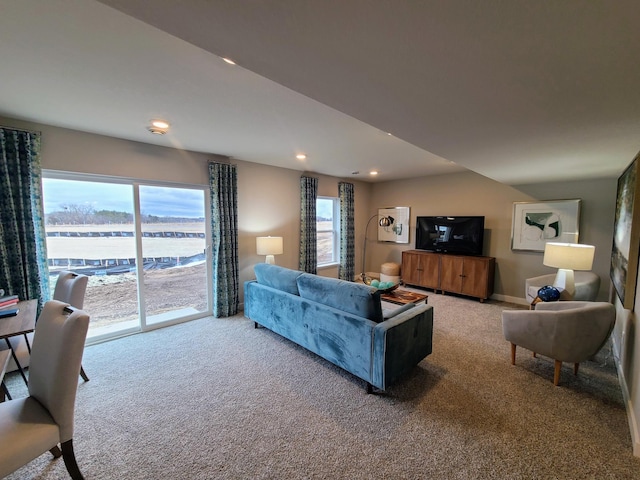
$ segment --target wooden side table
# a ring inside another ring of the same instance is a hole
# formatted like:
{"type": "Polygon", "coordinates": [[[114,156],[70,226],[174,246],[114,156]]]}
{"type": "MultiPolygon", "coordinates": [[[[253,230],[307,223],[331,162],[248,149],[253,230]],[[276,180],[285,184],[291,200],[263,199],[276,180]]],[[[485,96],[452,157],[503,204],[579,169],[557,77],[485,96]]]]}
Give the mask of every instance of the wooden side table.
{"type": "Polygon", "coordinates": [[[4,380],[4,376],[6,372],[6,369],[8,365],[10,357],[10,350],[2,350],[0,353],[0,379],[1,383],[0,398],[0,402],[4,402],[6,396],[11,401],[11,397],[5,384],[4,380]]]}
{"type": "Polygon", "coordinates": [[[31,349],[27,334],[33,332],[35,328],[38,301],[35,299],[18,302],[13,308],[19,308],[17,315],[0,319],[0,339],[4,339],[24,381],[28,386],[28,381],[9,339],[23,334],[30,354],[31,349]]]}

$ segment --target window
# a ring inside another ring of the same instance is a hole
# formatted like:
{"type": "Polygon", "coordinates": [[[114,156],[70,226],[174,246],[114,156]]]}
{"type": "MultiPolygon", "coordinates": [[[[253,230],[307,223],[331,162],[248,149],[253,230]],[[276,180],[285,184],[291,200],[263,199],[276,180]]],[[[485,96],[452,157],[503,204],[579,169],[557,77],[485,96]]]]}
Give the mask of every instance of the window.
{"type": "Polygon", "coordinates": [[[208,240],[206,190],[200,186],[155,184],[142,184],[128,179],[53,172],[45,172],[43,183],[43,200],[52,290],[60,270],[70,270],[88,275],[89,279],[83,307],[91,316],[88,338],[96,341],[124,333],[206,315],[210,310],[206,250],[208,240]]]}
{"type": "Polygon", "coordinates": [[[339,263],[340,250],[339,243],[340,212],[339,205],[339,199],[334,197],[318,197],[316,203],[317,246],[317,260],[318,266],[326,266],[339,263]]]}

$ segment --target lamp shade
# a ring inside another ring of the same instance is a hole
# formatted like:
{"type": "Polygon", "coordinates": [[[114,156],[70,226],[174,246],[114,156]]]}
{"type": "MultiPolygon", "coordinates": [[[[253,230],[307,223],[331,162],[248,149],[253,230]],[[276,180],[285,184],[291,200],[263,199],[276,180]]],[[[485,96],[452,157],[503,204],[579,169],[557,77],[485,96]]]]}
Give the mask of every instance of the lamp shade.
{"type": "Polygon", "coordinates": [[[595,247],[590,245],[548,242],[545,246],[543,261],[544,265],[561,269],[576,270],[591,270],[592,268],[595,251],[595,247]]]}
{"type": "Polygon", "coordinates": [[[268,236],[264,237],[256,237],[256,246],[258,255],[276,255],[283,254],[283,237],[277,237],[268,236]]]}

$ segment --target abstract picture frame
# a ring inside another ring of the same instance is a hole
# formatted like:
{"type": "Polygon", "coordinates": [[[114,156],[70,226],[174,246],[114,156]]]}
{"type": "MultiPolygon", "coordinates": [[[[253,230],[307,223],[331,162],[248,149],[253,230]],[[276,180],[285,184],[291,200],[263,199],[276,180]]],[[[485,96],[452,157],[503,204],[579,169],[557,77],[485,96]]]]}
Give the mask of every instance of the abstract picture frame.
{"type": "Polygon", "coordinates": [[[378,218],[388,217],[390,220],[390,225],[386,226],[378,225],[378,241],[384,242],[401,243],[409,243],[410,219],[410,207],[387,207],[378,209],[378,218]]]}
{"type": "Polygon", "coordinates": [[[579,227],[581,203],[581,199],[569,199],[565,200],[554,200],[535,202],[514,202],[511,238],[511,246],[512,250],[543,252],[546,242],[577,243],[579,236],[579,227]]]}
{"type": "Polygon", "coordinates": [[[625,309],[633,309],[635,300],[636,285],[638,273],[638,269],[640,241],[640,180],[638,173],[640,158],[639,152],[618,179],[614,228],[614,235],[612,246],[610,276],[620,302],[625,309]]]}

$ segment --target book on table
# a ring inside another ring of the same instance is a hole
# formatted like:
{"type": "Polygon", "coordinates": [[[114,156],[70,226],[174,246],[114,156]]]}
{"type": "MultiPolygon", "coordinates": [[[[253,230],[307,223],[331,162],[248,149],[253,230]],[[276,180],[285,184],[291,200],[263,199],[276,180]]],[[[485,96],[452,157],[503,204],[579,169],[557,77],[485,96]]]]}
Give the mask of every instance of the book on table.
{"type": "Polygon", "coordinates": [[[0,308],[8,307],[14,305],[18,303],[19,299],[17,295],[7,295],[0,297],[0,308]]]}
{"type": "Polygon", "coordinates": [[[5,318],[15,316],[18,314],[19,310],[18,308],[8,308],[0,310],[0,318],[5,318]]]}

